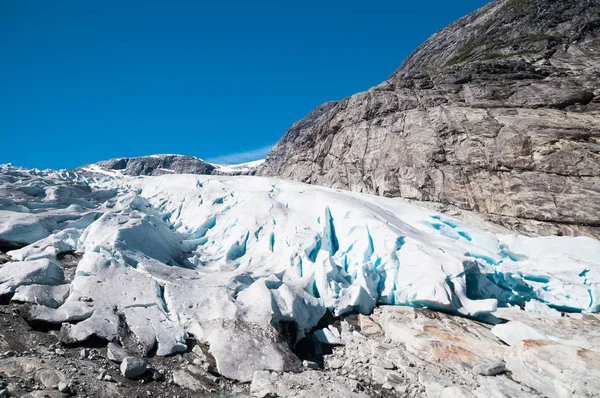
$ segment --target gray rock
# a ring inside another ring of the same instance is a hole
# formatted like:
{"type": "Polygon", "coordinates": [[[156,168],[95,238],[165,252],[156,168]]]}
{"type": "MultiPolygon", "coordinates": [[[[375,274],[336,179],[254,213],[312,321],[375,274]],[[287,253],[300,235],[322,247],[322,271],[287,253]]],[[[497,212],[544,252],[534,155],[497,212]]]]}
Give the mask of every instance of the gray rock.
{"type": "Polygon", "coordinates": [[[209,363],[204,363],[202,366],[203,369],[207,372],[215,372],[215,370],[213,366],[209,363]]]}
{"type": "Polygon", "coordinates": [[[60,382],[57,387],[58,391],[62,393],[66,394],[70,392],[70,388],[68,384],[65,382],[60,382]]]}
{"type": "Polygon", "coordinates": [[[52,361],[46,361],[36,358],[18,357],[14,357],[0,360],[0,372],[9,377],[21,377],[34,378],[47,388],[51,388],[57,385],[66,379],[64,374],[59,370],[57,364],[52,361]]]}
{"type": "Polygon", "coordinates": [[[177,370],[173,372],[173,383],[178,386],[184,388],[194,391],[207,391],[206,386],[198,379],[187,372],[183,370],[177,370]]]}
{"type": "Polygon", "coordinates": [[[0,265],[8,262],[12,261],[12,258],[4,253],[2,252],[0,252],[0,265]]]}
{"type": "Polygon", "coordinates": [[[439,32],[418,48],[387,81],[369,90],[338,102],[323,105],[292,126],[272,150],[259,173],[342,189],[440,203],[483,214],[489,220],[526,234],[600,235],[600,40],[598,18],[600,3],[594,1],[505,0],[493,2],[439,32]]]}
{"type": "Polygon", "coordinates": [[[117,345],[117,344],[110,342],[107,347],[107,359],[108,359],[113,362],[121,364],[123,361],[128,355],[127,351],[122,347],[117,345]]]}
{"type": "Polygon", "coordinates": [[[477,365],[473,367],[473,372],[480,375],[485,376],[496,376],[502,374],[506,372],[506,367],[504,362],[500,361],[495,361],[493,362],[485,362],[477,365]]]}
{"type": "Polygon", "coordinates": [[[196,345],[192,348],[192,352],[196,355],[198,360],[202,362],[207,362],[208,360],[208,359],[206,355],[203,351],[200,346],[196,345]]]}
{"type": "Polygon", "coordinates": [[[303,360],[303,367],[306,369],[315,370],[319,370],[320,368],[318,364],[312,361],[303,360]]]}
{"type": "Polygon", "coordinates": [[[147,363],[145,359],[134,357],[125,357],[120,366],[120,370],[123,376],[129,379],[133,379],[137,378],[141,376],[146,372],[147,368],[147,363]]]}
{"type": "Polygon", "coordinates": [[[207,339],[210,346],[210,353],[215,359],[218,373],[228,378],[244,382],[252,381],[255,370],[268,369],[279,372],[293,372],[301,370],[301,363],[287,343],[283,343],[279,335],[271,328],[266,328],[262,325],[236,320],[219,319],[219,333],[210,334],[207,339]],[[231,341],[236,341],[236,345],[232,346],[231,341]]]}
{"type": "Polygon", "coordinates": [[[329,368],[334,370],[342,368],[342,367],[344,363],[343,361],[337,358],[335,358],[327,362],[327,364],[329,368]]]}
{"type": "Polygon", "coordinates": [[[55,385],[57,385],[62,381],[64,381],[65,377],[63,373],[59,371],[54,369],[42,368],[36,372],[36,377],[46,388],[50,388],[55,385]]]}

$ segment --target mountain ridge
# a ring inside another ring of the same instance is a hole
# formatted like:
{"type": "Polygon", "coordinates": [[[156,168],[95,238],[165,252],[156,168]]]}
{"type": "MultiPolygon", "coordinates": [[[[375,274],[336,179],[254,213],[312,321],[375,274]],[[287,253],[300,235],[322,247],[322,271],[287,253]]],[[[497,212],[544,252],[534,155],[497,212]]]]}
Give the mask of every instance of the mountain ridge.
{"type": "Polygon", "coordinates": [[[143,156],[115,158],[81,166],[71,170],[85,175],[98,176],[111,175],[116,173],[131,176],[157,176],[167,174],[189,174],[212,175],[250,175],[254,174],[263,161],[260,160],[233,165],[215,164],[193,156],[173,154],[156,154],[143,156]]]}

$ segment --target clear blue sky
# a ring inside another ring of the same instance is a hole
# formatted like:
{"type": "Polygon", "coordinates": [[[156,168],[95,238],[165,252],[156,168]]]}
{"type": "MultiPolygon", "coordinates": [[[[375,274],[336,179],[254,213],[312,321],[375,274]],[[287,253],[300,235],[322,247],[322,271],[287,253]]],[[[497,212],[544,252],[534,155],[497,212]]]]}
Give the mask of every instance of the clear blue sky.
{"type": "Polygon", "coordinates": [[[0,163],[42,168],[67,168],[115,157],[128,157],[159,153],[186,154],[224,162],[236,162],[263,157],[268,147],[275,143],[292,123],[323,102],[343,98],[384,81],[418,45],[447,24],[485,4],[486,0],[386,1],[325,0],[285,1],[149,0],[55,1],[0,0],[0,163]]]}

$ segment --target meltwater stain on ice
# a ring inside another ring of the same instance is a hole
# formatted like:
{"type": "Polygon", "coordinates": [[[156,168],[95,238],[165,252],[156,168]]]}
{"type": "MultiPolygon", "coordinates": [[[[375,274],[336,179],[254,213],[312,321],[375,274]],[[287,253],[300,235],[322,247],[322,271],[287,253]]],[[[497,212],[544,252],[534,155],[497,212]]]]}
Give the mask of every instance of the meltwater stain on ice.
{"type": "Polygon", "coordinates": [[[454,221],[449,220],[438,215],[434,215],[429,218],[440,222],[432,222],[426,221],[425,223],[434,229],[441,232],[445,236],[452,239],[464,239],[470,242],[472,238],[469,233],[458,229],[458,224],[454,221]]]}

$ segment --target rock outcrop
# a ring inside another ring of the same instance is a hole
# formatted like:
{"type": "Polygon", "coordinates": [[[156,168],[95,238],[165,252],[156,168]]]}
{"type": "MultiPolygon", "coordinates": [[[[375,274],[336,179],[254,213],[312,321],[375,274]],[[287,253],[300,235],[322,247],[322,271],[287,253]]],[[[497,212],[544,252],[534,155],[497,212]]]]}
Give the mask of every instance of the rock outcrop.
{"type": "MultiPolygon", "coordinates": [[[[93,165],[103,170],[112,171],[116,171],[124,175],[137,176],[144,175],[151,176],[177,173],[178,174],[212,174],[216,170],[215,166],[198,158],[190,156],[176,155],[152,155],[143,157],[129,158],[117,158],[99,162],[93,165]]],[[[89,172],[92,170],[89,165],[79,168],[89,172]]]]}
{"type": "Polygon", "coordinates": [[[255,161],[236,165],[231,165],[213,164],[192,156],[178,155],[172,155],[153,155],[130,158],[116,158],[82,166],[71,171],[78,173],[95,177],[122,175],[129,176],[158,176],[168,174],[188,174],[211,175],[254,175],[261,164],[262,160],[255,161]]]}
{"type": "Polygon", "coordinates": [[[294,125],[273,149],[259,173],[331,187],[439,203],[481,213],[490,220],[521,232],[534,235],[563,234],[600,236],[600,2],[593,0],[503,0],[493,2],[437,33],[415,51],[390,78],[378,86],[335,103],[325,104],[294,125]]]}
{"type": "Polygon", "coordinates": [[[596,315],[566,314],[562,317],[552,318],[514,308],[499,310],[495,315],[498,322],[504,322],[508,329],[514,322],[526,325],[539,335],[538,339],[516,334],[514,344],[507,346],[495,337],[489,325],[424,309],[382,306],[378,308],[369,316],[351,315],[337,323],[342,342],[321,358],[323,369],[295,374],[263,371],[255,373],[251,386],[251,393],[258,397],[310,397],[314,396],[351,397],[385,396],[390,397],[453,397],[478,398],[489,397],[506,398],[549,397],[556,398],[597,396],[600,371],[599,353],[597,347],[598,334],[595,329],[600,321],[596,315]],[[581,334],[572,340],[575,329],[581,334]]]}

